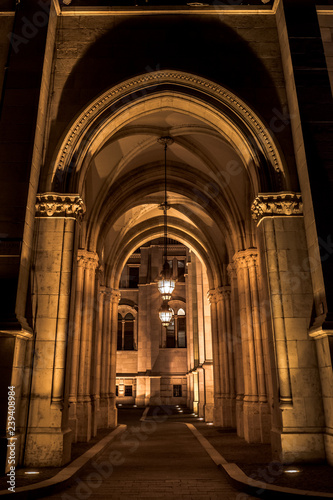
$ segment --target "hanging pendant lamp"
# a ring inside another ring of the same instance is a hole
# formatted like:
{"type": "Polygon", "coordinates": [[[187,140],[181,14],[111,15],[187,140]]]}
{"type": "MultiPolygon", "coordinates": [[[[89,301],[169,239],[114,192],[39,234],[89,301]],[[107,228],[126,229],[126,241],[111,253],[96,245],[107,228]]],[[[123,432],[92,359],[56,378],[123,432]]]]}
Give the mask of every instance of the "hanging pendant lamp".
{"type": "Polygon", "coordinates": [[[163,300],[163,301],[162,305],[159,311],[159,317],[163,326],[166,327],[168,326],[172,318],[173,314],[173,312],[171,308],[169,307],[168,300],[163,300]]]}
{"type": "Polygon", "coordinates": [[[164,186],[164,203],[160,205],[163,209],[164,221],[164,254],[163,258],[164,262],[162,271],[158,280],[158,288],[162,296],[163,301],[167,301],[171,299],[171,296],[174,289],[176,281],[172,276],[172,271],[170,268],[167,257],[167,211],[169,208],[167,201],[167,147],[173,143],[173,139],[169,136],[165,136],[158,139],[159,143],[164,145],[164,175],[165,179],[164,186]]]}

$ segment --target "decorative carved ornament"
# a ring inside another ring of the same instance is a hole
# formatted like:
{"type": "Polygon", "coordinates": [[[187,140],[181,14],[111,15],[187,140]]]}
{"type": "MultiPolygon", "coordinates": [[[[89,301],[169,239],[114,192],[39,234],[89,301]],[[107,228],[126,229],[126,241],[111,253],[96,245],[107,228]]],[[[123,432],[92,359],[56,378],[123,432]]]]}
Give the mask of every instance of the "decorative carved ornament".
{"type": "Polygon", "coordinates": [[[42,193],[44,194],[37,194],[36,201],[36,210],[35,217],[62,217],[80,219],[86,213],[86,207],[80,195],[76,194],[42,193]]]}
{"type": "Polygon", "coordinates": [[[303,215],[303,208],[302,197],[300,193],[286,192],[279,193],[275,193],[259,194],[254,201],[251,207],[252,217],[258,224],[262,218],[270,216],[270,217],[281,216],[298,216],[303,215]]]}
{"type": "Polygon", "coordinates": [[[85,269],[97,269],[99,262],[99,258],[97,253],[88,251],[84,249],[80,249],[79,248],[77,257],[78,265],[78,266],[82,266],[85,269]]]}
{"type": "Polygon", "coordinates": [[[64,171],[82,134],[89,128],[89,124],[96,121],[97,117],[114,103],[125,95],[128,96],[129,91],[134,95],[144,96],[147,88],[165,83],[178,84],[186,88],[195,89],[210,95],[222,102],[246,123],[260,139],[265,148],[267,154],[274,169],[278,172],[281,170],[282,162],[278,151],[267,128],[258,116],[240,99],[236,95],[222,87],[206,79],[187,73],[169,70],[171,71],[162,71],[150,72],[145,74],[128,80],[121,84],[114,87],[103,94],[90,105],[77,119],[69,130],[55,161],[55,171],[64,171]]]}
{"type": "Polygon", "coordinates": [[[257,266],[258,256],[258,252],[256,248],[248,248],[250,249],[240,251],[236,253],[233,257],[233,269],[238,270],[244,268],[249,268],[253,266],[257,266]]]}

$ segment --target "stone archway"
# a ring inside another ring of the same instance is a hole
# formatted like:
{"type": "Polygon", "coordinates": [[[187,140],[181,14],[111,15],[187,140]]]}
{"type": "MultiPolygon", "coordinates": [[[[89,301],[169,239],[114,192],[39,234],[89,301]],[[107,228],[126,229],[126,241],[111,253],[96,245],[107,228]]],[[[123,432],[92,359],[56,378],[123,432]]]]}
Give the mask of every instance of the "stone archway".
{"type": "MultiPolygon", "coordinates": [[[[306,320],[312,296],[309,290],[310,275],[296,268],[299,257],[306,258],[306,249],[286,243],[284,232],[289,230],[294,242],[303,241],[304,231],[300,194],[290,192],[289,173],[277,144],[257,114],[232,93],[213,83],[196,76],[174,71],[163,71],[134,78],[106,92],[91,103],[70,126],[51,165],[44,171],[43,184],[46,192],[37,197],[37,225],[36,298],[39,302],[37,317],[40,327],[35,346],[36,353],[43,353],[45,376],[42,384],[35,364],[33,377],[34,399],[31,403],[32,424],[28,430],[27,464],[59,465],[69,459],[71,433],[79,440],[89,440],[100,425],[115,426],[117,422],[115,403],[116,341],[120,273],[128,257],[140,244],[162,235],[163,221],[158,208],[162,201],[163,183],[163,164],[156,138],[167,133],[175,139],[169,155],[168,184],[170,236],[186,245],[195,254],[196,272],[201,269],[210,303],[211,348],[213,361],[214,395],[213,419],[216,425],[234,428],[250,442],[272,442],[276,455],[288,459],[292,445],[294,454],[303,459],[304,440],[311,438],[315,443],[313,454],[317,458],[323,457],[322,434],[314,425],[322,408],[315,386],[304,396],[297,377],[305,377],[308,366],[294,366],[293,341],[297,341],[308,354],[308,364],[316,362],[306,334],[306,320]],[[43,405],[43,418],[51,420],[57,438],[49,451],[49,431],[41,433],[35,419],[38,405],[43,405]],[[51,292],[47,289],[55,273],[59,286],[51,292]],[[317,416],[303,408],[314,403],[318,408],[317,416]],[[104,399],[104,418],[100,418],[100,401],[104,399]],[[295,288],[291,291],[291,279],[296,277],[295,288]],[[109,355],[101,358],[103,345],[109,355]],[[294,300],[292,308],[288,308],[288,300],[294,300]],[[86,211],[82,223],[77,219],[86,211]]],[[[196,375],[203,367],[199,356],[191,369],[196,375]]],[[[199,299],[208,306],[207,295],[199,299]]],[[[319,374],[313,370],[316,382],[319,374]]]]}

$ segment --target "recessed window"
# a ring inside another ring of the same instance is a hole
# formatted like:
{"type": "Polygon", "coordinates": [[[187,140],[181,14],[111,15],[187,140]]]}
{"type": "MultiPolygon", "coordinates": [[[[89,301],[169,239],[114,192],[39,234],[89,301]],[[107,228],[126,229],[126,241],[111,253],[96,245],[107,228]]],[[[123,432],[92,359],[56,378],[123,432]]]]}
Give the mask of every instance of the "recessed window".
{"type": "Polygon", "coordinates": [[[139,278],[139,267],[135,267],[129,266],[129,288],[133,289],[134,288],[138,288],[139,278]]]}
{"type": "Polygon", "coordinates": [[[125,385],[125,396],[132,396],[133,394],[133,389],[132,385],[125,385]]]}
{"type": "Polygon", "coordinates": [[[173,397],[182,397],[182,386],[180,385],[173,385],[173,397]]]}
{"type": "Polygon", "coordinates": [[[116,384],[116,396],[120,395],[119,394],[118,384],[117,386],[116,384]]]}

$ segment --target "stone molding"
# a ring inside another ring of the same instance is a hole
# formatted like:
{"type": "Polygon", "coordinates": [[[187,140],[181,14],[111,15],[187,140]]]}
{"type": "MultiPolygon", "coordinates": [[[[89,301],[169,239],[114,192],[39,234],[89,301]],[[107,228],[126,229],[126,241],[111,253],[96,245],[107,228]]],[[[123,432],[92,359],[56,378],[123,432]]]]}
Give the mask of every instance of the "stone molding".
{"type": "Polygon", "coordinates": [[[50,193],[37,194],[35,207],[36,209],[35,217],[53,217],[70,218],[81,219],[86,211],[85,205],[79,194],[70,194],[50,193]]]}
{"type": "Polygon", "coordinates": [[[95,122],[98,116],[129,92],[134,93],[142,91],[146,88],[166,83],[174,84],[178,84],[189,89],[198,90],[212,96],[216,99],[223,103],[244,122],[259,137],[271,164],[276,172],[280,172],[283,164],[277,148],[266,126],[256,114],[237,96],[228,90],[213,82],[189,73],[172,70],[150,72],[130,79],[112,88],[97,98],[76,120],[68,132],[55,160],[55,169],[53,173],[65,170],[76,147],[78,146],[80,138],[89,127],[90,123],[95,122]]]}
{"type": "Polygon", "coordinates": [[[265,217],[288,216],[299,216],[303,215],[303,209],[302,196],[300,193],[288,192],[283,192],[279,193],[261,193],[256,197],[251,206],[252,218],[258,223],[265,217]]]}
{"type": "Polygon", "coordinates": [[[99,262],[99,258],[97,253],[85,250],[86,249],[80,249],[79,248],[77,257],[78,265],[83,267],[86,269],[97,269],[99,262]]]}

